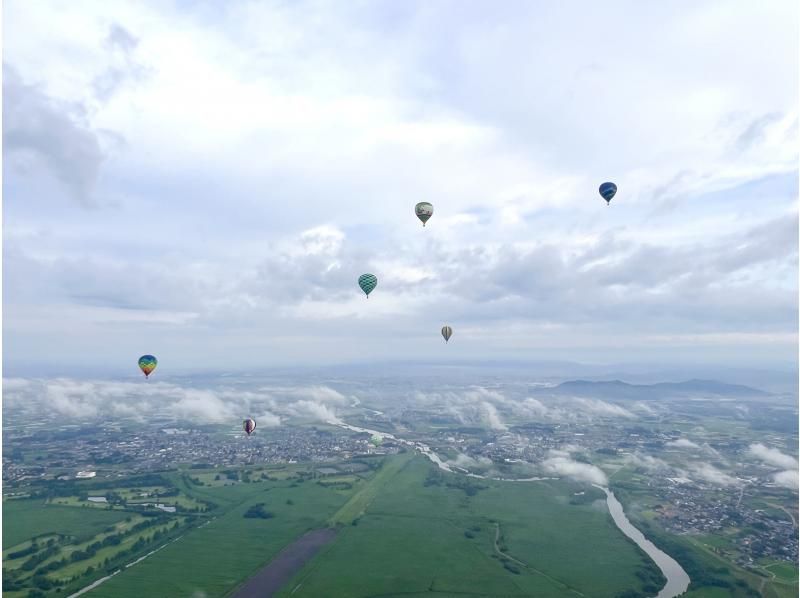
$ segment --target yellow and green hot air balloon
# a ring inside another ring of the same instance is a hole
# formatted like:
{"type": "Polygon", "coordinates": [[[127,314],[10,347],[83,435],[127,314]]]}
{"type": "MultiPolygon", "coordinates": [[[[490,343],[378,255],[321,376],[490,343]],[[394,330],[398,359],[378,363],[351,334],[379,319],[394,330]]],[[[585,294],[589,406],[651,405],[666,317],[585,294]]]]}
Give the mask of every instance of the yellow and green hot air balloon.
{"type": "Polygon", "coordinates": [[[149,376],[157,366],[157,360],[155,356],[151,355],[144,355],[139,358],[138,364],[140,368],[148,379],[149,376]]]}
{"type": "Polygon", "coordinates": [[[377,277],[372,274],[367,273],[360,276],[358,280],[358,283],[363,292],[369,297],[369,295],[374,289],[377,285],[377,277]]]}
{"type": "Polygon", "coordinates": [[[432,217],[433,213],[433,204],[426,202],[421,202],[416,204],[415,209],[415,213],[422,222],[424,227],[426,222],[432,217]]]}

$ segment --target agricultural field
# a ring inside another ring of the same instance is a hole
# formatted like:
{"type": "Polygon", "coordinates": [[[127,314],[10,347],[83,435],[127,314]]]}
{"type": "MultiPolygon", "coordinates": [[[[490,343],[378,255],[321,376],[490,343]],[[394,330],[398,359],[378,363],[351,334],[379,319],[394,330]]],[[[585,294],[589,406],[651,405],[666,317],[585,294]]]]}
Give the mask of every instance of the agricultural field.
{"type": "Polygon", "coordinates": [[[442,474],[422,456],[400,455],[391,459],[375,477],[375,483],[354,496],[331,521],[343,525],[336,539],[317,556],[284,587],[280,596],[362,596],[400,593],[411,596],[433,593],[520,596],[557,596],[582,593],[593,596],[614,596],[625,590],[660,583],[660,573],[644,554],[621,534],[610,520],[602,492],[592,490],[575,500],[576,485],[566,482],[502,483],[442,474]]]}
{"type": "Polygon", "coordinates": [[[80,538],[90,538],[108,526],[125,519],[126,513],[52,505],[47,505],[43,499],[3,500],[3,517],[2,540],[3,548],[10,547],[44,534],[58,534],[80,538]]]}
{"type": "MultiPolygon", "coordinates": [[[[157,554],[115,576],[92,592],[91,597],[190,596],[196,593],[209,597],[225,595],[257,571],[285,546],[309,530],[326,526],[329,518],[342,507],[352,493],[324,487],[313,480],[301,478],[297,480],[263,481],[226,486],[186,486],[185,491],[195,499],[212,501],[218,506],[200,526],[164,548],[157,554]],[[273,516],[267,518],[246,518],[245,514],[258,503],[273,516]]],[[[185,478],[175,474],[179,484],[185,484],[185,478]]]]}

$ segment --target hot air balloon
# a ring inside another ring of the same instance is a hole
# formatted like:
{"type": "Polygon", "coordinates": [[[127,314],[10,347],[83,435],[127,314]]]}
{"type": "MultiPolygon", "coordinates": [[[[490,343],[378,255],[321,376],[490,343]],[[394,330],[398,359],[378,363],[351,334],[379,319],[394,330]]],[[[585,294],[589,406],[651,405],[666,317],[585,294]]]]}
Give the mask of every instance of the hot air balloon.
{"type": "Polygon", "coordinates": [[[449,342],[449,339],[452,335],[452,329],[450,326],[446,325],[441,329],[441,333],[444,338],[446,342],[449,342]]]}
{"type": "Polygon", "coordinates": [[[433,205],[427,202],[421,202],[416,204],[415,209],[416,216],[422,221],[424,227],[426,222],[432,217],[433,213],[433,205]]]}
{"type": "Polygon", "coordinates": [[[138,363],[140,368],[147,378],[157,366],[157,360],[155,356],[151,355],[144,355],[139,358],[138,363]]]}
{"type": "Polygon", "coordinates": [[[243,428],[247,435],[249,437],[256,427],[256,423],[254,419],[250,418],[244,420],[243,424],[243,428]]]}
{"type": "Polygon", "coordinates": [[[617,191],[617,186],[612,182],[605,182],[599,186],[599,191],[600,195],[607,201],[607,205],[610,205],[610,201],[615,195],[617,191]]]}
{"type": "Polygon", "coordinates": [[[375,275],[367,273],[360,276],[358,280],[358,283],[363,292],[368,296],[373,291],[377,284],[377,278],[375,275]]]}

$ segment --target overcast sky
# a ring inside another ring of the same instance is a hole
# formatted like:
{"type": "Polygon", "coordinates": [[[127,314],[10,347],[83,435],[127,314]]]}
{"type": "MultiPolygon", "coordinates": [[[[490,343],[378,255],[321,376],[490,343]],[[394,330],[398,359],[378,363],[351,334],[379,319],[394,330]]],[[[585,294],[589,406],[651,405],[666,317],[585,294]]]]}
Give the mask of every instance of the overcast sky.
{"type": "Polygon", "coordinates": [[[133,364],[141,353],[157,354],[161,368],[261,367],[394,359],[565,359],[597,363],[635,361],[784,365],[796,359],[798,260],[798,7],[796,2],[463,2],[459,1],[271,2],[99,2],[6,0],[3,4],[3,333],[6,376],[19,366],[94,365],[103,370],[133,364]],[[417,201],[432,201],[436,212],[424,230],[412,211],[417,201]],[[355,282],[364,271],[376,274],[380,283],[367,301],[355,282]],[[606,179],[618,183],[618,195],[607,208],[596,190],[606,179]],[[448,346],[438,333],[444,323],[455,329],[448,346]]]}

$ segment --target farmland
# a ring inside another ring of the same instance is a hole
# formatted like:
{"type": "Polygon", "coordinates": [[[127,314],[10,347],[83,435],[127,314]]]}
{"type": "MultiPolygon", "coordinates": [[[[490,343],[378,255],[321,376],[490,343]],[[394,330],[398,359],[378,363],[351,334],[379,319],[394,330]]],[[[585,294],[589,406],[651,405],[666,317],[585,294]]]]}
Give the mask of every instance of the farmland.
{"type": "Polygon", "coordinates": [[[388,479],[377,487],[376,495],[362,506],[347,506],[347,516],[338,515],[336,519],[353,521],[341,529],[336,539],[302,570],[282,591],[281,596],[353,595],[357,596],[399,593],[414,595],[428,593],[502,595],[573,595],[614,596],[628,588],[643,588],[660,581],[660,575],[648,558],[618,532],[609,518],[601,493],[579,501],[571,500],[577,487],[567,482],[521,484],[479,481],[439,473],[425,458],[417,457],[383,469],[388,479]]]}

